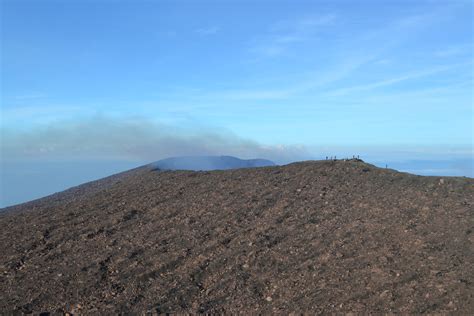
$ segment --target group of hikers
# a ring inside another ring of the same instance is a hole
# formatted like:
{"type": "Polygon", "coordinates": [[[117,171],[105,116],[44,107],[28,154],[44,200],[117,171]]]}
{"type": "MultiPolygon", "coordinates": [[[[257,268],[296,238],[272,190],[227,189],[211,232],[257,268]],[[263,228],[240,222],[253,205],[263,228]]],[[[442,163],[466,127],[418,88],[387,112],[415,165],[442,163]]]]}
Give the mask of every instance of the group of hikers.
{"type": "MultiPolygon", "coordinates": [[[[335,156],[326,156],[326,160],[332,160],[336,161],[337,159],[337,157],[335,156]]],[[[353,159],[360,159],[358,154],[356,157],[354,154],[352,158],[353,159]]],[[[350,158],[344,158],[346,159],[342,159],[346,161],[350,160],[350,158]]]]}

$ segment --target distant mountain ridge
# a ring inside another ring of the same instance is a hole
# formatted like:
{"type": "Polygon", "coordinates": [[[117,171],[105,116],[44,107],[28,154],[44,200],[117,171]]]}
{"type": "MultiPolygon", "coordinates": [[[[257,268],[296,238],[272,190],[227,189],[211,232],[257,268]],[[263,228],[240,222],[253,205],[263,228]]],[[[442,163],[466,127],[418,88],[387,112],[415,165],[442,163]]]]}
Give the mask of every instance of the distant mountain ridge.
{"type": "Polygon", "coordinates": [[[231,156],[184,156],[180,157],[172,157],[157,161],[151,164],[154,168],[162,170],[189,170],[200,171],[223,170],[260,167],[273,166],[277,165],[273,162],[265,159],[242,159],[231,156]]]}

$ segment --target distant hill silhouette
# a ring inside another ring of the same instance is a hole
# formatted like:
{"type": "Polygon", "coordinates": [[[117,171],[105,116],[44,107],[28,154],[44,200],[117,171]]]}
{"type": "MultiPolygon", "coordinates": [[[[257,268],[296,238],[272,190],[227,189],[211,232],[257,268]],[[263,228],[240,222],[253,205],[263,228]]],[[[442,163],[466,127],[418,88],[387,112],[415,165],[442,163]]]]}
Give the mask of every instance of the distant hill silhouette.
{"type": "Polygon", "coordinates": [[[221,170],[260,167],[273,166],[277,165],[273,162],[265,159],[250,159],[246,160],[237,158],[232,156],[185,156],[183,157],[173,157],[165,159],[152,163],[152,166],[158,169],[165,170],[189,170],[200,171],[221,170]]]}

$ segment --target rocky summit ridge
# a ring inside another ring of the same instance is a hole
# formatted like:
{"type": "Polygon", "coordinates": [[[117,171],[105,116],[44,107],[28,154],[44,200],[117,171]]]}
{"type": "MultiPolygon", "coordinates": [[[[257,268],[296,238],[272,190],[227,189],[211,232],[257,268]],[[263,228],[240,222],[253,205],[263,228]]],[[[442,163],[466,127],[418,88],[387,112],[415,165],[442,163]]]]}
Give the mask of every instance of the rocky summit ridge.
{"type": "Polygon", "coordinates": [[[343,161],[310,161],[281,166],[220,171],[162,171],[146,166],[82,185],[48,197],[2,210],[0,217],[0,312],[120,313],[235,313],[239,312],[258,313],[297,312],[320,313],[441,313],[474,314],[474,180],[469,178],[417,176],[376,167],[357,160],[343,161]]]}

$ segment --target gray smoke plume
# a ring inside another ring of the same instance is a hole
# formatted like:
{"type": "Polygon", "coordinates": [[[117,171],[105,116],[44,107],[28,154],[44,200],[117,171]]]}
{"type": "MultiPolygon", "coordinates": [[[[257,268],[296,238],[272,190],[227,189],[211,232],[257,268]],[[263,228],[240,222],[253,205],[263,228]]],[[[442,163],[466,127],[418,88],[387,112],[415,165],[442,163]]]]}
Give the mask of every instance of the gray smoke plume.
{"type": "Polygon", "coordinates": [[[251,140],[242,138],[224,129],[194,128],[178,127],[155,123],[144,118],[122,119],[115,119],[104,117],[98,117],[70,122],[60,122],[46,126],[36,127],[28,131],[22,132],[2,129],[2,159],[10,160],[15,159],[27,160],[44,159],[102,159],[152,161],[172,156],[213,155],[230,155],[242,158],[265,158],[280,163],[311,158],[308,152],[304,146],[267,146],[251,140]]]}

